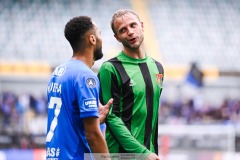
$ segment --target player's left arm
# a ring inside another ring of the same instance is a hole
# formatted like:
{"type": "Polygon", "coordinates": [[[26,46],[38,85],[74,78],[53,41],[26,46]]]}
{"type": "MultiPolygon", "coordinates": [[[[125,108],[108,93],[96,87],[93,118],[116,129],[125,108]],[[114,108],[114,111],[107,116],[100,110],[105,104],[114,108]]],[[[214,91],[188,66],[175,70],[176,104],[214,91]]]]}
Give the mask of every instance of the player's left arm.
{"type": "Polygon", "coordinates": [[[83,118],[85,133],[86,131],[86,138],[88,142],[92,152],[95,153],[108,153],[108,149],[106,143],[102,134],[100,130],[99,123],[99,118],[97,117],[89,117],[87,118],[83,118]]]}

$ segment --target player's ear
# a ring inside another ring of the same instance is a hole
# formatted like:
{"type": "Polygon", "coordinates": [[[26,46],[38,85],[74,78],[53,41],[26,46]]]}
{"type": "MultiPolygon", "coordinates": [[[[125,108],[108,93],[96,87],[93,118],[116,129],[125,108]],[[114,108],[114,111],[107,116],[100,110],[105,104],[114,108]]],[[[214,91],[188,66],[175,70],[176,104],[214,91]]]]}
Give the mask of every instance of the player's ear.
{"type": "Polygon", "coordinates": [[[117,35],[115,33],[114,36],[116,39],[117,40],[120,42],[121,42],[117,35]]]}
{"type": "Polygon", "coordinates": [[[95,45],[96,43],[96,36],[94,35],[90,35],[89,38],[89,40],[92,45],[95,45]]]}
{"type": "Polygon", "coordinates": [[[144,31],[144,26],[143,22],[141,22],[141,26],[143,31],[144,31]]]}

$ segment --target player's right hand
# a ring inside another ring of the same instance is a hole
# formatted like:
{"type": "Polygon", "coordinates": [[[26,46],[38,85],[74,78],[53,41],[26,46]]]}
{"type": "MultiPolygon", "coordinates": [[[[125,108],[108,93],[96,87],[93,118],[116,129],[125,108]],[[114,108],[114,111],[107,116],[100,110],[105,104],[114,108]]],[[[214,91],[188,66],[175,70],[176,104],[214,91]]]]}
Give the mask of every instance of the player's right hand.
{"type": "Polygon", "coordinates": [[[160,160],[160,157],[157,155],[153,153],[151,153],[147,156],[146,160],[160,160]]]}
{"type": "Polygon", "coordinates": [[[103,106],[99,101],[99,118],[100,116],[99,120],[100,118],[100,124],[104,123],[107,115],[109,111],[109,109],[113,102],[113,98],[111,98],[107,103],[107,104],[103,106]]]}

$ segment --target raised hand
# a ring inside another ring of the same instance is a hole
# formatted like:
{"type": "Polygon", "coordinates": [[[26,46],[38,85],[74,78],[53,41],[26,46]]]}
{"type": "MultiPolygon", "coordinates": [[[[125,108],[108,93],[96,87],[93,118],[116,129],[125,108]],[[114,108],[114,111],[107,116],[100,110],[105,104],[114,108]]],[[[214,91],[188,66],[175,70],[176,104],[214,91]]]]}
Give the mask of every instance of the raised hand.
{"type": "Polygon", "coordinates": [[[99,113],[100,119],[99,117],[100,121],[100,124],[105,122],[107,114],[108,114],[110,106],[111,106],[113,102],[113,98],[111,98],[107,103],[106,105],[102,105],[99,101],[99,113]]]}

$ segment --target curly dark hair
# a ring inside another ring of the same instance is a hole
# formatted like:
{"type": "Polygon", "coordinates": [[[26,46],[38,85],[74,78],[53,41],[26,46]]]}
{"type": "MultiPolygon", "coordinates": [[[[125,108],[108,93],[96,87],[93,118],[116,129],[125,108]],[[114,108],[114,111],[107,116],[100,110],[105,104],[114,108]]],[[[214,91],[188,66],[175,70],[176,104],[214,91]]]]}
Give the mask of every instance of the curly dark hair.
{"type": "Polygon", "coordinates": [[[91,29],[93,29],[94,25],[92,22],[92,21],[91,17],[85,16],[79,16],[71,19],[65,26],[64,34],[66,38],[69,42],[74,52],[80,49],[81,48],[84,41],[83,40],[86,32],[90,30],[91,29]]]}

